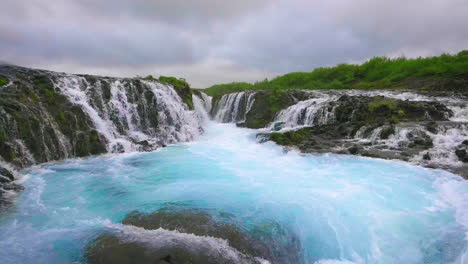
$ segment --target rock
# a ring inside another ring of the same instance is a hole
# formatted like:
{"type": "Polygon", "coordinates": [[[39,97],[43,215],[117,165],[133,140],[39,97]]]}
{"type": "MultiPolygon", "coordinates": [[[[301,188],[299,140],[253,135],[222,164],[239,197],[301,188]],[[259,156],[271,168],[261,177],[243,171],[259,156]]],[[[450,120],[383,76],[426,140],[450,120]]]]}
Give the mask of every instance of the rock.
{"type": "Polygon", "coordinates": [[[267,134],[257,134],[256,137],[256,142],[262,144],[260,143],[264,143],[270,140],[269,137],[269,135],[267,134]]]}
{"type": "Polygon", "coordinates": [[[5,168],[1,166],[0,167],[0,213],[14,204],[14,194],[12,197],[12,192],[16,192],[17,193],[23,190],[24,188],[20,185],[19,185],[14,182],[15,178],[12,172],[5,168]]]}
{"type": "Polygon", "coordinates": [[[15,179],[14,175],[8,170],[7,169],[0,166],[0,176],[2,176],[10,181],[14,181],[15,179]]]}
{"type": "Polygon", "coordinates": [[[129,213],[122,222],[125,228],[134,229],[138,227],[145,229],[132,231],[103,234],[90,244],[86,251],[86,258],[88,264],[109,263],[116,263],[123,264],[130,263],[193,264],[244,263],[261,264],[259,257],[268,260],[272,263],[303,263],[297,238],[286,230],[282,229],[276,224],[265,225],[258,230],[253,230],[250,234],[258,234],[258,237],[249,235],[229,220],[233,216],[221,214],[216,218],[205,212],[194,209],[179,209],[165,208],[150,214],[144,214],[137,212],[129,213]],[[221,244],[216,240],[221,238],[228,241],[229,245],[221,244]],[[154,232],[145,236],[144,232],[154,232]],[[148,241],[147,237],[152,237],[148,241]],[[277,238],[280,242],[275,242],[277,238]]]}
{"type": "Polygon", "coordinates": [[[430,132],[434,134],[438,133],[437,132],[437,129],[438,127],[436,122],[430,121],[432,122],[427,123],[426,125],[426,129],[430,132]]]}
{"type": "Polygon", "coordinates": [[[272,130],[273,131],[278,131],[282,129],[283,127],[284,129],[285,123],[286,122],[278,122],[274,123],[272,130]]]}
{"type": "Polygon", "coordinates": [[[387,127],[384,127],[382,130],[380,136],[381,139],[387,139],[392,135],[395,133],[395,129],[393,125],[387,127]]]}
{"type": "Polygon", "coordinates": [[[426,160],[431,160],[431,156],[430,156],[429,152],[427,152],[423,155],[423,159],[426,160]]]}
{"type": "MultiPolygon", "coordinates": [[[[175,94],[156,96],[152,83],[162,85],[162,81],[137,78],[119,78],[85,75],[73,75],[32,69],[9,65],[0,65],[0,75],[8,79],[9,84],[0,88],[0,158],[18,168],[23,168],[36,164],[68,158],[84,157],[112,152],[119,153],[125,150],[122,144],[109,145],[113,138],[134,143],[140,140],[140,133],[150,138],[172,143],[171,133],[176,134],[161,126],[174,126],[176,131],[181,130],[185,122],[174,118],[166,111],[173,111],[165,100],[171,100],[170,97],[178,95],[183,103],[175,107],[186,110],[193,109],[192,93],[188,84],[180,79],[166,77],[162,78],[168,86],[174,86],[175,94]],[[86,103],[78,96],[70,96],[60,85],[69,85],[78,91],[86,91],[86,103]],[[104,119],[101,123],[99,118],[104,119]]],[[[155,149],[150,140],[149,144],[141,143],[143,152],[155,149]]]]}
{"type": "Polygon", "coordinates": [[[359,151],[359,147],[355,145],[349,148],[348,149],[349,153],[354,155],[355,153],[356,155],[359,151]]]}
{"type": "Polygon", "coordinates": [[[466,149],[457,149],[456,148],[455,153],[459,160],[465,163],[468,163],[468,154],[466,149]]]}

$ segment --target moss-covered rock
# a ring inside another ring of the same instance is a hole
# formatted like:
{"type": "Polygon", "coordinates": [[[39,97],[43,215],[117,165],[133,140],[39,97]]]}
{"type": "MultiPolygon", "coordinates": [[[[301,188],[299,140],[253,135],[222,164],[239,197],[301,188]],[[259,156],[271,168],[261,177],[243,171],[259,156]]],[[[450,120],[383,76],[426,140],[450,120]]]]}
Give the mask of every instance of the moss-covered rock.
{"type": "Polygon", "coordinates": [[[266,127],[272,122],[273,122],[278,112],[297,102],[297,99],[293,95],[293,93],[276,90],[271,91],[260,91],[256,92],[254,100],[255,100],[250,110],[246,115],[246,119],[243,126],[250,128],[261,128],[266,127]]]}
{"type": "Polygon", "coordinates": [[[336,102],[335,114],[337,122],[364,122],[368,124],[373,123],[395,123],[413,121],[446,121],[454,113],[444,105],[437,102],[413,101],[406,101],[378,96],[373,97],[359,96],[353,96],[343,95],[336,102]]]}
{"type": "Polygon", "coordinates": [[[298,240],[293,234],[274,223],[266,223],[261,228],[257,228],[248,233],[233,223],[229,218],[221,214],[215,217],[203,211],[194,209],[180,209],[176,210],[165,208],[150,214],[134,212],[126,216],[122,223],[128,228],[143,227],[146,232],[153,232],[152,240],[157,239],[159,231],[164,233],[164,239],[160,239],[155,243],[148,243],[135,237],[131,238],[110,233],[104,234],[91,243],[86,252],[87,262],[91,264],[106,263],[119,263],[123,264],[136,263],[159,263],[163,264],[172,263],[212,264],[225,263],[262,263],[259,257],[274,263],[302,263],[301,258],[298,254],[300,247],[298,240]],[[214,239],[222,239],[228,241],[228,244],[220,244],[214,239]],[[274,243],[275,239],[280,240],[282,244],[274,243]]]}
{"type": "Polygon", "coordinates": [[[152,76],[153,75],[149,75],[144,78],[146,80],[153,81],[157,81],[171,85],[182,99],[184,103],[188,106],[190,110],[193,110],[194,108],[192,96],[192,92],[189,84],[185,79],[181,78],[171,77],[165,76],[161,76],[157,79],[152,76]]]}

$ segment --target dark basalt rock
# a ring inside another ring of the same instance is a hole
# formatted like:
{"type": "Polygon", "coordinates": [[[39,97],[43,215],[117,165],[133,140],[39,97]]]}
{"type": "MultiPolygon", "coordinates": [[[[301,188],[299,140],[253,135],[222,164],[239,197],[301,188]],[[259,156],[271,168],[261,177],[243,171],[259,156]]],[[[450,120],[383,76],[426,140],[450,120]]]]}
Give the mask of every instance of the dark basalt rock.
{"type": "Polygon", "coordinates": [[[466,148],[460,148],[455,150],[455,153],[459,160],[465,163],[468,163],[468,152],[466,148]]]}
{"type": "Polygon", "coordinates": [[[446,121],[449,117],[453,115],[453,112],[445,106],[437,102],[413,101],[405,101],[396,99],[386,98],[382,96],[369,97],[365,96],[355,96],[343,95],[334,103],[337,105],[335,112],[337,122],[355,122],[378,123],[384,123],[389,122],[393,123],[413,121],[446,121]]]}
{"type": "MultiPolygon", "coordinates": [[[[455,122],[441,121],[434,122],[407,122],[396,124],[385,124],[358,122],[349,122],[301,128],[297,130],[283,132],[261,133],[257,135],[257,142],[262,143],[270,140],[278,144],[289,148],[293,147],[304,153],[330,153],[358,155],[377,158],[390,159],[397,159],[405,161],[410,161],[414,157],[420,155],[423,161],[419,164],[432,168],[442,168],[451,171],[468,179],[467,166],[435,165],[430,162],[433,158],[428,150],[434,147],[432,138],[424,128],[429,124],[436,130],[444,130],[461,126],[455,122]],[[393,144],[388,145],[382,140],[386,140],[395,134],[397,129],[407,129],[406,140],[401,141],[396,146],[393,144]],[[371,140],[370,136],[377,129],[381,129],[380,136],[371,140]],[[362,138],[355,138],[358,129],[362,138]]],[[[454,151],[459,160],[465,163],[468,163],[468,145],[463,142],[454,151]]]]}
{"type": "Polygon", "coordinates": [[[279,111],[288,107],[298,102],[299,101],[307,99],[308,95],[306,92],[300,91],[276,91],[278,92],[270,91],[257,91],[255,95],[255,100],[253,105],[249,112],[247,113],[245,122],[241,125],[244,127],[251,128],[262,128],[268,126],[274,119],[276,115],[279,111]]]}
{"type": "MultiPolygon", "coordinates": [[[[248,263],[261,263],[259,258],[268,260],[272,263],[302,263],[299,254],[300,250],[298,240],[276,224],[272,224],[267,228],[262,228],[262,231],[247,233],[232,222],[216,218],[205,212],[191,209],[185,210],[175,210],[164,209],[151,214],[144,214],[136,212],[131,213],[122,221],[123,225],[140,227],[146,230],[159,230],[165,232],[177,231],[169,244],[157,240],[157,235],[153,235],[155,240],[153,244],[133,239],[127,240],[123,237],[111,233],[102,235],[88,247],[86,255],[89,264],[106,263],[168,263],[189,264],[248,263]],[[223,245],[221,250],[211,243],[203,243],[202,247],[196,240],[196,236],[200,239],[207,239],[220,238],[229,242],[228,246],[223,245]],[[228,250],[229,254],[224,254],[224,250],[228,250]]],[[[172,236],[168,232],[165,236],[172,236]]]]}
{"type": "Polygon", "coordinates": [[[6,178],[5,183],[6,181],[10,182],[15,180],[15,178],[13,174],[13,173],[6,169],[7,168],[0,167],[0,176],[2,176],[5,180],[6,178]]]}
{"type": "Polygon", "coordinates": [[[24,189],[23,188],[23,187],[15,183],[14,184],[15,177],[13,173],[7,169],[1,166],[0,167],[0,212],[8,208],[12,205],[14,200],[11,191],[18,192],[24,189]]]}
{"type": "MultiPolygon", "coordinates": [[[[83,157],[102,154],[109,151],[122,152],[124,147],[117,145],[108,147],[108,142],[83,108],[64,95],[56,85],[66,74],[26,68],[8,65],[0,65],[0,75],[2,79],[0,87],[0,158],[20,169],[35,164],[68,158],[83,157]]],[[[166,110],[157,101],[152,89],[143,82],[157,80],[142,80],[137,78],[125,79],[86,75],[76,75],[81,78],[75,85],[86,91],[89,105],[94,108],[99,116],[108,116],[112,124],[121,135],[126,135],[132,124],[141,132],[158,138],[166,131],[160,131],[158,116],[166,110]],[[111,85],[117,81],[123,86],[127,102],[136,105],[136,110],[139,118],[122,118],[115,108],[110,108],[113,104],[111,85]]],[[[193,107],[191,89],[186,85],[175,87],[176,91],[187,104],[189,108],[193,107]]],[[[141,142],[141,148],[145,151],[153,150],[162,146],[141,142]]]]}

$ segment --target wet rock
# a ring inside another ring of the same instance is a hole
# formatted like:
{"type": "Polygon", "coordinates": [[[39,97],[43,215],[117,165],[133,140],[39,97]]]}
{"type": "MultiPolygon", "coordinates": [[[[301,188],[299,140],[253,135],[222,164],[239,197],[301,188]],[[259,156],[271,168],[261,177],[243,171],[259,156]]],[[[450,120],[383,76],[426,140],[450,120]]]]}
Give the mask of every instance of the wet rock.
{"type": "Polygon", "coordinates": [[[430,156],[429,152],[427,152],[423,155],[423,159],[426,160],[431,160],[431,156],[430,156]]]}
{"type": "MultiPolygon", "coordinates": [[[[139,150],[142,151],[149,152],[154,150],[158,148],[160,145],[156,144],[158,143],[147,141],[149,140],[145,140],[137,142],[135,144],[139,145],[139,150]]],[[[161,146],[165,146],[166,145],[162,143],[161,146]]]]}
{"type": "Polygon", "coordinates": [[[426,129],[430,132],[434,134],[438,133],[437,132],[438,127],[437,123],[432,121],[433,122],[428,122],[426,125],[426,129]]]}
{"type": "MultiPolygon", "coordinates": [[[[164,142],[157,146],[185,139],[173,139],[175,132],[168,130],[166,126],[175,127],[175,131],[180,132],[185,122],[171,116],[168,102],[175,99],[174,94],[178,95],[186,105],[180,104],[180,110],[193,109],[192,94],[189,86],[180,79],[165,78],[165,82],[174,86],[174,91],[167,91],[157,96],[154,92],[152,83],[163,86],[161,82],[154,80],[144,80],[136,78],[116,78],[86,75],[73,75],[0,64],[0,75],[8,79],[9,85],[0,87],[0,158],[18,168],[24,168],[35,164],[68,158],[83,157],[111,152],[120,153],[126,149],[119,143],[109,146],[114,141],[127,141],[123,144],[130,144],[133,150],[139,150],[134,141],[139,141],[141,133],[150,138],[156,138],[164,142]],[[72,88],[85,93],[82,95],[68,96],[65,88],[72,88]]],[[[147,151],[154,148],[142,142],[142,150],[147,151]]]]}
{"type": "Polygon", "coordinates": [[[282,129],[283,127],[284,129],[285,123],[286,122],[276,122],[273,126],[272,131],[278,131],[282,129]]]}
{"type": "Polygon", "coordinates": [[[392,124],[392,126],[384,127],[381,132],[380,137],[382,139],[387,139],[392,135],[395,133],[395,128],[392,124]]]}
{"type": "Polygon", "coordinates": [[[349,148],[348,149],[349,153],[355,155],[353,154],[357,154],[359,151],[359,147],[356,145],[353,146],[349,148]]]}
{"type": "Polygon", "coordinates": [[[15,180],[15,178],[12,172],[11,172],[5,168],[4,168],[0,166],[0,176],[2,176],[8,180],[9,182],[10,180],[10,182],[15,180]]]}
{"type": "Polygon", "coordinates": [[[415,130],[417,131],[412,131],[408,133],[407,137],[409,141],[408,147],[413,148],[418,147],[429,148],[433,146],[433,143],[431,137],[424,132],[419,130],[415,130]]]}
{"type": "Polygon", "coordinates": [[[337,122],[356,122],[377,123],[396,123],[404,121],[441,121],[448,120],[447,118],[453,115],[452,111],[442,104],[438,102],[406,101],[378,96],[373,97],[363,96],[356,96],[342,95],[336,102],[335,114],[337,122]]]}
{"type": "Polygon", "coordinates": [[[456,148],[455,153],[459,160],[463,162],[468,163],[468,153],[466,149],[457,149],[456,148]]]}
{"type": "Polygon", "coordinates": [[[4,167],[0,166],[0,213],[14,204],[14,198],[17,194],[19,192],[23,190],[24,189],[21,185],[17,184],[14,182],[15,178],[14,174],[10,171],[4,167]]]}
{"type": "Polygon", "coordinates": [[[102,235],[88,247],[86,255],[89,264],[104,263],[168,263],[189,264],[248,263],[262,263],[260,259],[265,259],[273,263],[303,263],[299,256],[300,249],[297,238],[273,223],[248,232],[237,226],[231,220],[230,216],[221,215],[216,218],[202,211],[192,209],[176,211],[166,209],[150,214],[144,214],[136,212],[130,214],[122,221],[123,225],[116,233],[110,233],[102,235]]]}

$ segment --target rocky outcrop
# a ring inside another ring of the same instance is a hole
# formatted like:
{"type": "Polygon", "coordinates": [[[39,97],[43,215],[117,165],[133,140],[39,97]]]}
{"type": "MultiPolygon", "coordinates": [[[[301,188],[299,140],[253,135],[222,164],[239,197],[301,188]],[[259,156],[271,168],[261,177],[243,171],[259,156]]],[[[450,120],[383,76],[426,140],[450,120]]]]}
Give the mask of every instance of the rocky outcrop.
{"type": "Polygon", "coordinates": [[[4,167],[0,164],[0,212],[5,209],[9,207],[13,202],[13,198],[15,197],[17,192],[22,190],[23,188],[22,186],[15,183],[16,178],[14,172],[4,167]]]}
{"type": "MultiPolygon", "coordinates": [[[[317,125],[288,131],[258,134],[260,141],[272,140],[280,145],[296,148],[303,152],[351,154],[388,159],[397,159],[412,162],[429,167],[447,169],[468,178],[466,148],[465,144],[461,144],[455,149],[450,149],[446,142],[468,137],[467,131],[468,124],[461,122],[453,122],[449,121],[454,115],[452,110],[439,102],[429,101],[412,101],[376,96],[372,97],[343,95],[336,100],[329,102],[327,106],[332,113],[326,123],[320,123],[318,119],[314,121],[317,125]]],[[[277,123],[273,126],[273,130],[283,127],[283,123],[277,123]]]]}
{"type": "Polygon", "coordinates": [[[121,225],[116,225],[110,228],[115,232],[110,232],[99,237],[88,247],[86,255],[87,262],[91,264],[108,263],[159,263],[163,264],[174,263],[212,264],[223,263],[264,263],[266,259],[271,263],[293,263],[297,264],[303,262],[298,254],[300,247],[298,240],[292,233],[285,230],[274,224],[269,224],[270,228],[265,230],[255,230],[249,234],[237,226],[224,216],[214,217],[204,211],[193,209],[176,210],[165,208],[150,214],[144,214],[137,212],[132,213],[126,216],[121,225]],[[281,245],[274,242],[281,235],[281,245]]]}
{"type": "Polygon", "coordinates": [[[73,75],[6,65],[0,65],[0,161],[6,162],[19,169],[36,164],[63,159],[110,153],[134,151],[149,151],[172,143],[191,140],[202,132],[201,123],[193,108],[192,93],[188,85],[181,86],[176,89],[171,85],[157,81],[138,78],[115,78],[85,75],[73,75]]]}
{"type": "Polygon", "coordinates": [[[274,121],[278,112],[300,101],[308,98],[309,96],[307,92],[299,91],[290,91],[286,92],[282,91],[246,91],[248,92],[243,92],[228,94],[214,100],[211,114],[216,121],[227,123],[237,123],[240,127],[257,128],[262,128],[274,121]]]}
{"type": "Polygon", "coordinates": [[[462,142],[468,139],[468,100],[463,94],[444,91],[440,92],[426,92],[417,93],[401,91],[362,91],[349,90],[345,91],[283,91],[279,101],[272,99],[274,92],[250,91],[223,95],[212,112],[215,119],[224,122],[236,122],[238,126],[253,128],[264,128],[272,132],[257,135],[260,142],[271,140],[281,145],[297,148],[303,152],[334,153],[358,155],[390,159],[398,159],[433,168],[443,168],[467,177],[467,147],[462,142]],[[278,108],[272,107],[272,102],[281,102],[278,108]]]}

